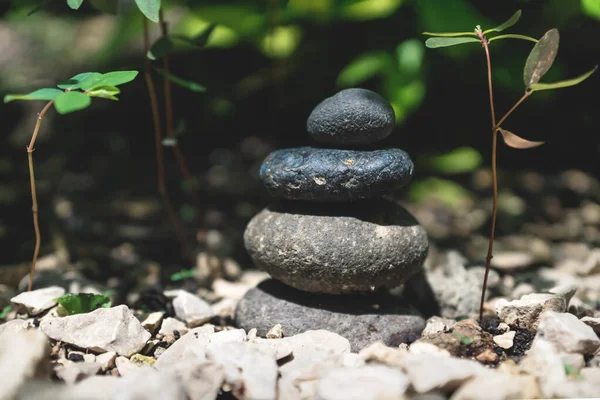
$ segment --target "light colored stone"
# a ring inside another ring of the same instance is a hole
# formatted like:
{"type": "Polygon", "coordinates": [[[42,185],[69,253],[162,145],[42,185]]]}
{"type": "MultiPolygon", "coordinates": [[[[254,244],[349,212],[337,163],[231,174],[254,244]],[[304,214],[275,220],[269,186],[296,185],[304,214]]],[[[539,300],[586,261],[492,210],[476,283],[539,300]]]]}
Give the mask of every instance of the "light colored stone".
{"type": "Polygon", "coordinates": [[[578,264],[576,271],[578,275],[586,276],[600,273],[600,248],[594,248],[590,253],[583,263],[578,264]]]}
{"type": "Polygon", "coordinates": [[[213,361],[205,361],[198,363],[194,361],[185,361],[183,362],[174,364],[166,369],[167,372],[173,373],[182,381],[190,400],[209,400],[216,399],[223,383],[225,380],[225,370],[223,366],[213,361]]]}
{"type": "Polygon", "coordinates": [[[44,319],[40,325],[41,330],[47,335],[53,339],[68,343],[78,347],[98,352],[115,351],[118,355],[129,356],[141,350],[151,336],[141,325],[125,304],[111,308],[101,308],[86,314],[79,314],[58,318],[44,319]]]}
{"type": "Polygon", "coordinates": [[[579,373],[577,377],[573,380],[569,380],[555,390],[555,397],[560,398],[598,398],[598,394],[600,393],[600,368],[584,368],[579,373]]]}
{"type": "Polygon", "coordinates": [[[403,397],[409,385],[409,381],[405,374],[399,370],[380,365],[369,365],[364,367],[354,368],[337,368],[327,373],[324,377],[320,379],[317,385],[316,396],[317,400],[388,400],[398,399],[403,397]]]}
{"type": "Polygon", "coordinates": [[[407,352],[407,351],[389,347],[381,342],[376,342],[359,352],[359,356],[366,362],[372,362],[384,364],[393,367],[397,368],[401,366],[401,361],[407,352]]]}
{"type": "Polygon", "coordinates": [[[300,390],[291,380],[287,379],[278,379],[277,391],[278,395],[278,400],[303,400],[300,390]]]}
{"type": "Polygon", "coordinates": [[[278,339],[283,337],[283,333],[282,326],[281,324],[276,324],[273,328],[272,327],[266,335],[267,340],[268,339],[278,339]]]}
{"type": "Polygon", "coordinates": [[[583,355],[574,353],[563,353],[559,355],[566,369],[567,364],[572,370],[579,371],[585,367],[586,363],[583,355]]]}
{"type": "Polygon", "coordinates": [[[547,311],[541,317],[536,336],[544,339],[552,343],[560,352],[575,353],[586,355],[593,355],[600,347],[600,340],[592,328],[587,325],[572,314],[547,311]]]}
{"type": "Polygon", "coordinates": [[[494,336],[493,341],[500,347],[504,349],[510,349],[514,344],[514,340],[516,333],[515,331],[508,331],[503,334],[494,336]]]}
{"type": "Polygon", "coordinates": [[[186,291],[179,290],[177,295],[173,300],[173,306],[177,317],[186,322],[188,326],[193,327],[198,326],[210,320],[214,315],[211,306],[206,301],[195,295],[186,291]]]}
{"type": "Polygon", "coordinates": [[[174,331],[178,331],[181,336],[185,335],[188,331],[188,329],[184,323],[174,318],[168,317],[163,320],[159,331],[157,336],[161,337],[161,338],[167,335],[172,335],[174,331]]]}
{"type": "Polygon", "coordinates": [[[478,400],[484,398],[488,400],[534,399],[539,397],[539,389],[535,377],[530,375],[507,375],[498,373],[482,376],[478,376],[467,382],[463,385],[452,395],[451,400],[478,400]]]}
{"type": "Polygon", "coordinates": [[[246,342],[246,332],[242,329],[233,329],[231,330],[226,330],[218,332],[212,333],[209,339],[210,343],[215,343],[238,342],[246,342]]]}
{"type": "Polygon", "coordinates": [[[343,355],[342,362],[342,366],[348,368],[356,368],[361,367],[366,365],[366,363],[363,358],[356,353],[347,353],[343,355]]]}
{"type": "Polygon", "coordinates": [[[426,336],[434,334],[441,332],[449,332],[453,328],[456,323],[456,321],[452,319],[448,319],[437,316],[433,316],[428,319],[425,328],[422,333],[422,336],[426,336]]]}
{"type": "Polygon", "coordinates": [[[68,384],[73,384],[86,378],[90,376],[96,375],[101,369],[101,364],[93,362],[89,363],[85,362],[70,362],[69,364],[55,368],[55,372],[58,377],[68,384]]]}
{"type": "Polygon", "coordinates": [[[18,312],[26,312],[31,315],[37,315],[48,309],[53,308],[57,303],[53,300],[65,294],[65,290],[61,287],[57,286],[52,286],[47,288],[39,289],[29,292],[23,292],[11,299],[11,301],[18,312]]]}
{"type": "Polygon", "coordinates": [[[101,366],[102,370],[106,371],[107,370],[115,367],[115,360],[117,356],[116,352],[112,351],[104,353],[103,353],[96,356],[96,358],[95,362],[99,363],[101,366]]]}
{"type": "Polygon", "coordinates": [[[413,354],[432,354],[447,357],[451,355],[449,351],[445,349],[439,347],[431,343],[419,341],[412,343],[409,347],[409,352],[413,354]]]}
{"type": "Polygon", "coordinates": [[[561,296],[566,300],[567,309],[571,300],[575,294],[578,288],[578,286],[574,284],[565,284],[563,285],[556,286],[548,290],[549,293],[554,294],[561,296]]]}
{"type": "Polygon", "coordinates": [[[265,400],[276,399],[276,385],[278,373],[278,369],[274,353],[267,354],[245,343],[235,342],[227,342],[225,343],[212,343],[207,346],[206,352],[207,358],[213,360],[223,366],[225,373],[225,380],[232,388],[233,393],[236,398],[243,399],[263,399],[265,400]]]}
{"type": "Polygon", "coordinates": [[[522,251],[505,251],[503,252],[497,252],[492,259],[491,263],[492,267],[500,270],[506,272],[512,272],[530,267],[535,261],[534,257],[531,253],[522,251]]]}
{"type": "Polygon", "coordinates": [[[523,296],[520,300],[515,300],[502,304],[498,304],[497,313],[501,321],[510,325],[515,324],[520,327],[536,331],[540,315],[545,311],[551,311],[562,312],[566,311],[566,302],[564,297],[553,294],[548,294],[537,293],[523,296]]]}
{"type": "Polygon", "coordinates": [[[270,339],[258,338],[254,337],[254,339],[248,339],[248,343],[252,346],[256,347],[264,352],[274,352],[276,360],[280,360],[291,355],[293,350],[291,344],[287,341],[280,339],[270,339]]]}
{"type": "Polygon", "coordinates": [[[600,336],[600,318],[588,317],[587,316],[582,318],[581,317],[581,321],[592,328],[597,335],[600,336]]]}
{"type": "Polygon", "coordinates": [[[429,354],[413,354],[409,353],[401,362],[404,370],[408,377],[415,391],[421,393],[437,390],[448,392],[460,387],[463,383],[477,376],[488,376],[494,373],[475,361],[429,354]]]}
{"type": "Polygon", "coordinates": [[[156,331],[161,325],[162,319],[163,321],[164,313],[159,311],[158,312],[154,312],[149,314],[144,320],[142,323],[142,326],[151,333],[154,334],[156,331]]]}
{"type": "Polygon", "coordinates": [[[211,334],[214,333],[214,326],[210,325],[207,325],[190,330],[189,332],[174,343],[159,356],[154,368],[161,370],[174,364],[187,360],[191,360],[199,362],[206,360],[205,351],[206,347],[210,341],[211,334]]]}
{"type": "Polygon", "coordinates": [[[498,329],[503,331],[505,332],[510,330],[510,326],[507,324],[503,322],[502,322],[498,324],[498,329]]]}
{"type": "Polygon", "coordinates": [[[143,367],[133,362],[127,358],[122,356],[118,356],[115,360],[115,365],[121,377],[122,376],[126,376],[139,369],[143,367]]]}
{"type": "Polygon", "coordinates": [[[524,372],[537,377],[542,397],[552,398],[560,387],[566,383],[567,379],[565,368],[560,355],[555,348],[552,343],[541,338],[536,337],[526,355],[519,365],[519,369],[524,372]]]}
{"type": "Polygon", "coordinates": [[[4,340],[4,336],[11,337],[17,334],[27,331],[30,327],[27,321],[19,319],[14,319],[0,325],[0,341],[4,340]]]}
{"type": "Polygon", "coordinates": [[[212,285],[212,289],[217,296],[224,298],[238,300],[242,298],[246,293],[250,289],[255,286],[254,285],[237,282],[231,282],[224,279],[219,278],[214,281],[212,285]]]}
{"type": "Polygon", "coordinates": [[[234,316],[235,308],[238,302],[238,300],[228,298],[224,298],[219,301],[211,305],[212,310],[215,315],[223,318],[228,318],[226,317],[233,318],[234,316]]]}
{"type": "Polygon", "coordinates": [[[48,373],[44,373],[44,362],[49,352],[49,347],[47,337],[37,330],[22,332],[16,331],[9,335],[7,329],[2,336],[0,343],[0,371],[1,375],[0,394],[0,399],[12,399],[18,391],[20,386],[24,385],[37,375],[41,377],[48,376],[48,373]]]}
{"type": "Polygon", "coordinates": [[[156,399],[183,400],[188,399],[183,383],[172,373],[168,373],[148,367],[142,367],[132,371],[125,376],[119,379],[119,384],[116,389],[113,399],[119,400],[156,399]]]}
{"type": "Polygon", "coordinates": [[[519,299],[523,296],[537,292],[535,286],[528,283],[520,283],[510,292],[510,297],[514,299],[519,299]]]}

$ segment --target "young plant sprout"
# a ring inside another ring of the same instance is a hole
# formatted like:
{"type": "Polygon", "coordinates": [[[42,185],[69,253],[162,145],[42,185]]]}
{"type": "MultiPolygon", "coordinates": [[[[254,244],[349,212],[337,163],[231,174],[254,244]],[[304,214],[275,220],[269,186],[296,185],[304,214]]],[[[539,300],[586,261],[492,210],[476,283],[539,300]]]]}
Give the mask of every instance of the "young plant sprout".
{"type": "Polygon", "coordinates": [[[115,71],[103,74],[95,72],[81,73],[57,85],[58,88],[43,88],[27,94],[17,94],[7,95],[3,98],[5,103],[17,100],[42,100],[47,102],[38,115],[30,143],[27,147],[32,203],[33,221],[36,241],[30,271],[28,287],[31,292],[36,263],[38,257],[41,241],[38,217],[38,207],[33,160],[33,152],[43,117],[53,105],[59,114],[66,114],[87,108],[91,103],[91,98],[96,97],[113,100],[118,100],[117,96],[120,92],[118,86],[132,81],[137,75],[138,71],[115,71]]]}
{"type": "Polygon", "coordinates": [[[425,41],[426,47],[433,48],[445,47],[468,43],[481,43],[486,55],[488,83],[492,133],[492,161],[493,201],[491,227],[489,241],[479,314],[480,321],[483,317],[483,308],[490,266],[493,255],[493,249],[498,200],[497,177],[497,137],[499,132],[502,136],[504,143],[510,147],[518,149],[526,149],[541,146],[545,142],[536,142],[527,140],[503,128],[502,125],[523,101],[537,91],[562,88],[579,84],[593,74],[597,67],[575,78],[552,83],[540,83],[541,79],[551,67],[557,54],[559,45],[559,33],[557,29],[552,29],[545,33],[540,40],[527,36],[518,34],[502,34],[487,38],[487,34],[501,32],[515,25],[521,16],[520,9],[505,22],[494,28],[483,30],[478,24],[473,32],[461,32],[439,33],[423,32],[424,35],[435,36],[425,41]],[[527,58],[524,69],[523,78],[525,89],[523,96],[497,121],[493,96],[491,64],[489,46],[492,41],[501,39],[518,39],[531,41],[536,43],[527,58]]]}

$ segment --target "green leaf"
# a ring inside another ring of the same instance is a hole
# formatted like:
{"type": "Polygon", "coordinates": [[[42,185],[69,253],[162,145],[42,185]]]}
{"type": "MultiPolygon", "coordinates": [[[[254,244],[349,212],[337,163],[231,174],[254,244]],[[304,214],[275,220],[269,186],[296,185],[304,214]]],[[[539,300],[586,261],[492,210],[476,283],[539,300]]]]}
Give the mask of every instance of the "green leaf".
{"type": "Polygon", "coordinates": [[[131,81],[138,75],[138,71],[113,71],[115,72],[110,72],[96,76],[92,78],[87,80],[81,84],[80,88],[85,91],[99,87],[106,86],[118,86],[127,83],[131,81]]]}
{"type": "Polygon", "coordinates": [[[99,308],[109,308],[111,304],[110,300],[107,296],[103,295],[87,293],[80,293],[76,294],[68,293],[54,300],[60,305],[57,311],[61,316],[78,314],[91,312],[99,308]]]}
{"type": "Polygon", "coordinates": [[[111,86],[103,86],[99,87],[89,90],[87,93],[88,96],[114,100],[119,100],[116,96],[121,92],[117,87],[111,86]]]}
{"type": "Polygon", "coordinates": [[[428,156],[423,160],[423,164],[436,171],[443,174],[459,174],[473,171],[481,165],[483,161],[481,154],[476,150],[470,147],[460,147],[446,153],[434,156],[428,156]]]}
{"type": "Polygon", "coordinates": [[[6,305],[0,312],[0,319],[5,319],[10,311],[12,311],[12,306],[10,305],[6,305]]]}
{"type": "Polygon", "coordinates": [[[541,141],[531,141],[524,139],[505,129],[499,128],[499,130],[502,135],[504,141],[507,146],[517,149],[526,149],[538,147],[545,143],[541,141]]]}
{"type": "Polygon", "coordinates": [[[83,0],[67,0],[67,3],[71,9],[75,9],[75,10],[79,9],[79,8],[83,2],[83,0]]]}
{"type": "Polygon", "coordinates": [[[186,80],[178,77],[159,68],[155,68],[155,70],[168,79],[174,83],[195,92],[205,92],[206,88],[198,83],[193,81],[186,80]]]}
{"type": "Polygon", "coordinates": [[[557,29],[552,29],[547,32],[544,35],[534,47],[528,57],[525,64],[523,77],[526,88],[530,88],[532,84],[538,83],[545,73],[549,70],[553,63],[557,54],[559,45],[559,33],[557,29]]]}
{"type": "Polygon", "coordinates": [[[599,0],[581,0],[581,9],[583,13],[584,14],[590,17],[595,18],[600,21],[600,2],[597,1],[599,0]]]}
{"type": "Polygon", "coordinates": [[[53,88],[42,88],[28,94],[9,94],[4,97],[4,103],[6,103],[17,100],[42,100],[49,101],[55,99],[56,97],[64,92],[60,90],[53,88]]]}
{"type": "Polygon", "coordinates": [[[188,269],[183,269],[176,273],[172,274],[170,278],[172,282],[173,281],[178,281],[183,280],[189,278],[193,278],[195,274],[194,270],[188,269]]]}
{"type": "Polygon", "coordinates": [[[365,81],[394,68],[394,60],[389,53],[382,51],[377,51],[363,54],[359,56],[342,69],[337,78],[336,83],[338,87],[353,87],[365,81]]]}
{"type": "Polygon", "coordinates": [[[538,41],[539,40],[525,35],[515,34],[505,34],[503,35],[499,35],[488,39],[488,42],[491,42],[495,40],[502,39],[520,39],[530,41],[537,43],[538,41]]]}
{"type": "Polygon", "coordinates": [[[474,32],[460,32],[440,33],[426,32],[422,32],[422,34],[430,36],[441,37],[456,37],[469,36],[473,36],[477,37],[477,34],[474,32]]]}
{"type": "Polygon", "coordinates": [[[135,0],[135,2],[141,12],[150,20],[155,23],[159,22],[159,12],[161,5],[161,0],[135,0]]]}
{"type": "Polygon", "coordinates": [[[488,29],[483,32],[484,35],[490,32],[500,32],[510,27],[511,27],[517,23],[521,16],[522,12],[523,11],[519,10],[513,14],[509,19],[500,25],[494,28],[488,29]]]}
{"type": "Polygon", "coordinates": [[[119,7],[119,0],[90,0],[91,5],[98,10],[111,15],[117,15],[119,7]]]}
{"type": "Polygon", "coordinates": [[[580,83],[586,79],[594,73],[598,67],[596,65],[593,69],[583,74],[578,77],[574,78],[553,83],[536,83],[532,84],[529,88],[530,90],[535,91],[555,89],[567,87],[576,85],[580,83]]]}
{"type": "Polygon", "coordinates": [[[88,107],[91,103],[90,97],[83,93],[74,91],[69,92],[65,92],[61,94],[54,99],[54,103],[56,110],[59,114],[65,114],[77,111],[88,107]]]}
{"type": "Polygon", "coordinates": [[[457,38],[449,37],[436,37],[427,39],[425,43],[426,47],[431,48],[437,48],[453,46],[466,43],[475,42],[480,43],[479,39],[467,37],[455,37],[457,38]]]}
{"type": "Polygon", "coordinates": [[[468,345],[472,343],[473,341],[472,339],[461,333],[455,331],[453,334],[460,339],[463,344],[468,345]]]}
{"type": "Polygon", "coordinates": [[[165,37],[160,37],[150,48],[147,53],[147,57],[152,60],[159,59],[165,55],[173,51],[174,47],[175,47],[173,43],[169,38],[165,37]]]}
{"type": "Polygon", "coordinates": [[[62,82],[57,85],[58,88],[63,89],[75,90],[80,88],[81,84],[89,79],[103,75],[97,72],[85,72],[76,75],[66,81],[62,82]]]}

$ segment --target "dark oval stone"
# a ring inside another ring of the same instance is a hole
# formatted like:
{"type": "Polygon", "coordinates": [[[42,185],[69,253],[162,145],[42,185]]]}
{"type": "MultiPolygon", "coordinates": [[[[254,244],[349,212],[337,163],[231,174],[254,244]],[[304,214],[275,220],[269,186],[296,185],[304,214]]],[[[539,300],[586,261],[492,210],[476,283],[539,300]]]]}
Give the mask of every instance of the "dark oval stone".
{"type": "Polygon", "coordinates": [[[410,343],[419,338],[426,322],[411,305],[401,297],[392,296],[388,293],[373,293],[357,295],[331,295],[308,293],[291,288],[273,279],[267,279],[254,288],[250,289],[237,305],[235,312],[235,324],[247,331],[256,327],[258,336],[265,337],[268,331],[276,324],[282,324],[284,335],[291,336],[311,330],[325,329],[347,338],[350,342],[352,351],[357,352],[379,340],[389,346],[396,347],[402,343],[410,343]]]}
{"type": "Polygon", "coordinates": [[[273,196],[296,200],[344,201],[377,197],[408,184],[412,176],[414,166],[410,157],[405,151],[398,149],[390,149],[365,151],[301,147],[274,151],[267,156],[260,169],[260,176],[263,183],[273,196]]]}
{"type": "Polygon", "coordinates": [[[244,233],[245,247],[257,266],[284,283],[303,291],[335,294],[354,292],[367,292],[382,287],[397,287],[420,271],[428,251],[428,239],[425,231],[408,211],[393,201],[384,198],[353,203],[319,203],[288,201],[264,209],[250,221],[244,233]]]}
{"type": "Polygon", "coordinates": [[[314,108],[307,121],[307,131],[316,140],[323,143],[329,143],[345,145],[374,143],[387,137],[393,130],[395,123],[395,117],[394,110],[387,101],[378,94],[366,89],[354,88],[340,91],[335,95],[324,100],[314,108]]]}

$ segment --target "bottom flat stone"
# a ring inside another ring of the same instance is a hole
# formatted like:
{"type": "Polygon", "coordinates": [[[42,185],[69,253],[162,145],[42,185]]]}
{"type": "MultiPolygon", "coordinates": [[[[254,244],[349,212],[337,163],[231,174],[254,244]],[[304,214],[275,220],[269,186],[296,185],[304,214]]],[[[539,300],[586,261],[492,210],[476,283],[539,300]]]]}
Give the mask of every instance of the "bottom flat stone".
{"type": "Polygon", "coordinates": [[[310,330],[324,329],[339,334],[350,341],[353,352],[357,352],[378,340],[389,346],[397,346],[401,343],[409,343],[419,338],[425,326],[425,321],[412,306],[403,299],[382,291],[364,294],[331,295],[310,293],[297,290],[273,279],[267,279],[251,290],[241,299],[236,308],[235,321],[237,326],[246,330],[256,328],[259,336],[265,337],[268,331],[277,324],[281,324],[284,336],[291,336],[310,330]]]}

